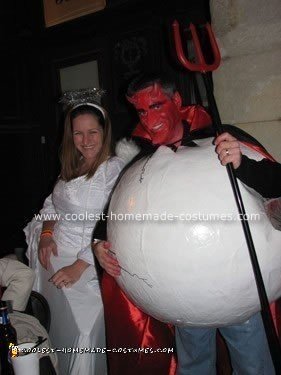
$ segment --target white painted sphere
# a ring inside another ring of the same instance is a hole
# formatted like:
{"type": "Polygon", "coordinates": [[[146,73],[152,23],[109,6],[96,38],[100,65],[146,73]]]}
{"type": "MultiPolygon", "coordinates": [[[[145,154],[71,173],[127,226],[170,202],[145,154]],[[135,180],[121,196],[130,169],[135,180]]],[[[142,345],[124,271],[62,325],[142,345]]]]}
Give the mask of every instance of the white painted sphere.
{"type": "MultiPolygon", "coordinates": [[[[225,167],[221,166],[210,139],[199,141],[199,147],[180,147],[176,153],[164,146],[160,147],[152,157],[141,159],[126,171],[115,191],[110,204],[108,226],[108,237],[122,269],[121,276],[117,278],[119,284],[133,302],[145,312],[162,321],[185,326],[221,326],[243,322],[260,309],[260,305],[253,272],[242,227],[238,217],[236,205],[225,167]]],[[[256,216],[256,220],[250,220],[250,227],[268,295],[271,302],[281,295],[281,233],[273,228],[264,212],[262,200],[258,196],[254,195],[239,182],[247,214],[256,216]]],[[[257,153],[248,150],[249,155],[255,159],[257,153]]]]}

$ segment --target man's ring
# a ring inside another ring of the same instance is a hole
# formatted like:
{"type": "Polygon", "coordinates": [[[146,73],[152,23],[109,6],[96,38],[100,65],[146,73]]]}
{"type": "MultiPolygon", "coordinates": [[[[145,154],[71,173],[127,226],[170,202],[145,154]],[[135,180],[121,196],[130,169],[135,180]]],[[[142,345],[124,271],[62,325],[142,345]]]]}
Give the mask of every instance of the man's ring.
{"type": "Polygon", "coordinates": [[[228,149],[226,149],[226,155],[229,156],[230,154],[228,149]]]}

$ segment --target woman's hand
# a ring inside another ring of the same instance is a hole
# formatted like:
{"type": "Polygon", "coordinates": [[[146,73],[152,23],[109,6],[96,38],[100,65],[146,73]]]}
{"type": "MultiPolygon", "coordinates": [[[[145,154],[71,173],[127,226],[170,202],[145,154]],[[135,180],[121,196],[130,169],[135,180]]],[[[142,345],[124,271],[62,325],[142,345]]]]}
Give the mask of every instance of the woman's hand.
{"type": "Polygon", "coordinates": [[[53,283],[57,288],[70,287],[79,280],[85,269],[89,267],[90,264],[87,263],[81,259],[77,259],[72,265],[64,267],[57,271],[48,281],[53,282],[53,283]]]}
{"type": "Polygon", "coordinates": [[[121,272],[121,269],[117,260],[111,255],[110,250],[110,246],[111,246],[110,242],[105,241],[101,241],[93,245],[93,249],[94,253],[98,260],[102,268],[104,268],[106,272],[110,275],[114,277],[120,276],[121,272]]]}
{"type": "Polygon", "coordinates": [[[49,269],[50,265],[50,257],[52,253],[55,257],[56,256],[58,255],[57,250],[57,246],[55,242],[51,236],[45,236],[40,239],[40,240],[38,248],[38,254],[39,260],[41,264],[46,270],[49,269]]]}
{"type": "Polygon", "coordinates": [[[216,149],[216,151],[218,155],[221,162],[221,164],[225,166],[226,164],[231,163],[233,164],[234,169],[236,169],[240,166],[242,158],[242,154],[240,149],[240,145],[237,139],[228,133],[225,132],[217,137],[215,141],[216,149]]]}

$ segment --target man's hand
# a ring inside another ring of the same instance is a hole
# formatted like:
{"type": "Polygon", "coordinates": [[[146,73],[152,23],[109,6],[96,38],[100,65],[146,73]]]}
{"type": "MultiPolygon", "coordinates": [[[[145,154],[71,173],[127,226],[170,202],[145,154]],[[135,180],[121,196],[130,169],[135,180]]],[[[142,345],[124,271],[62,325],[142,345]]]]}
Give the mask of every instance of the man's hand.
{"type": "Polygon", "coordinates": [[[242,158],[242,154],[240,149],[240,145],[237,139],[228,133],[225,132],[217,137],[215,141],[216,149],[216,151],[220,160],[222,165],[224,166],[229,163],[233,163],[234,170],[235,169],[236,169],[240,166],[242,158]]]}
{"type": "Polygon", "coordinates": [[[93,249],[94,253],[98,260],[102,268],[104,268],[106,272],[110,275],[114,277],[120,276],[121,272],[121,269],[117,260],[112,256],[110,252],[110,248],[111,244],[109,242],[105,241],[101,241],[93,245],[93,249]]]}
{"type": "Polygon", "coordinates": [[[49,269],[50,265],[50,258],[51,254],[52,254],[56,256],[58,255],[57,250],[57,246],[55,242],[51,236],[41,237],[38,248],[38,254],[39,260],[41,264],[46,270],[49,269]]]}
{"type": "Polygon", "coordinates": [[[57,271],[48,281],[53,282],[53,283],[57,288],[70,287],[79,280],[81,276],[87,267],[89,267],[89,264],[84,261],[80,259],[77,259],[72,265],[64,267],[57,271]]]}

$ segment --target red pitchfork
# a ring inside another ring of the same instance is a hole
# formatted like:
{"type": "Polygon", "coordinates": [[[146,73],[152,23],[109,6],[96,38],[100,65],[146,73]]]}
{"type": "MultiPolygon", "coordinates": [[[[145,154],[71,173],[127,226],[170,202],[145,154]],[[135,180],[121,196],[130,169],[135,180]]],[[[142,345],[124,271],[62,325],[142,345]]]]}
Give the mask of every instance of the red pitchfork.
{"type": "MultiPolygon", "coordinates": [[[[261,305],[261,312],[272,359],[275,368],[276,374],[281,374],[281,350],[277,334],[275,329],[273,320],[271,315],[269,303],[257,257],[250,229],[242,198],[233,167],[232,163],[226,165],[227,170],[233,192],[241,221],[248,248],[254,274],[261,305]]],[[[179,23],[175,20],[172,25],[175,45],[178,59],[183,66],[188,70],[196,72],[201,72],[203,77],[210,109],[213,121],[213,126],[217,135],[221,134],[223,131],[220,117],[213,92],[211,80],[207,73],[213,71],[219,67],[221,59],[220,52],[213,32],[211,26],[207,23],[205,27],[207,31],[211,48],[213,53],[214,60],[212,64],[207,64],[204,57],[196,29],[193,23],[189,25],[195,53],[196,63],[189,61],[186,57],[183,50],[179,27],[179,23]]]]}

